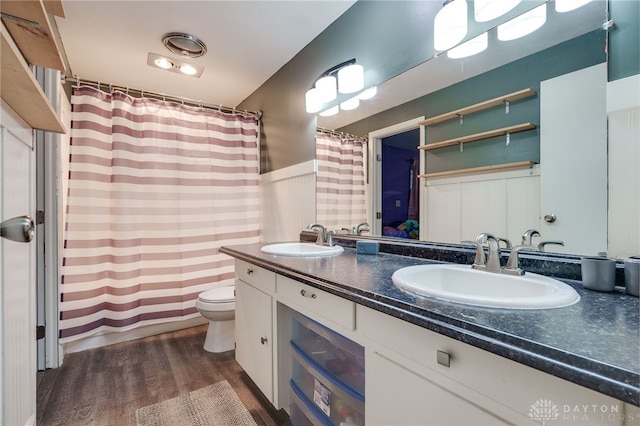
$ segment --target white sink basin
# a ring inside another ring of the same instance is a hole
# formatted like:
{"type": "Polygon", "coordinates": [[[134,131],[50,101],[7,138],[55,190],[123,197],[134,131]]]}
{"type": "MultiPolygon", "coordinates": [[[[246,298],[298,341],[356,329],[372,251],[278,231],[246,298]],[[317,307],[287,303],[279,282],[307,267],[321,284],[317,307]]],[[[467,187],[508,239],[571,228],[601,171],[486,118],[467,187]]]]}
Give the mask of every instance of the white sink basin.
{"type": "Polygon", "coordinates": [[[579,301],[580,297],[572,287],[560,281],[544,276],[528,272],[522,276],[513,276],[471,269],[471,265],[439,265],[421,265],[402,268],[396,271],[392,277],[394,284],[400,288],[418,295],[477,306],[505,308],[512,309],[538,309],[563,307],[571,305],[579,301]]]}
{"type": "Polygon", "coordinates": [[[281,256],[302,257],[323,257],[337,255],[343,252],[343,248],[340,246],[321,246],[314,243],[301,243],[295,242],[293,243],[280,243],[268,245],[261,248],[263,253],[281,256]]]}

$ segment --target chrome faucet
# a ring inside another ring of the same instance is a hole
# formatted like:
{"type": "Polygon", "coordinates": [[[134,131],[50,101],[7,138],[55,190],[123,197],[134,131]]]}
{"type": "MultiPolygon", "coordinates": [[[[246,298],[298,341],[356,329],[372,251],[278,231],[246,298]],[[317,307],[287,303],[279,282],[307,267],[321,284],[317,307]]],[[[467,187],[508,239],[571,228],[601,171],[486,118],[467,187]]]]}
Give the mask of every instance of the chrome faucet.
{"type": "Polygon", "coordinates": [[[481,233],[476,236],[475,242],[479,244],[483,244],[486,242],[489,248],[489,250],[485,265],[485,271],[491,272],[500,273],[502,268],[501,267],[500,260],[499,239],[493,235],[488,233],[481,233]]]}
{"type": "Polygon", "coordinates": [[[326,228],[320,224],[315,223],[311,223],[307,228],[311,230],[316,230],[317,234],[316,244],[320,245],[324,245],[327,241],[328,236],[326,228]]]}
{"type": "Polygon", "coordinates": [[[538,251],[537,247],[530,245],[519,245],[512,248],[506,265],[501,272],[510,275],[516,275],[521,276],[525,274],[525,271],[519,267],[518,255],[520,251],[538,251]]]}
{"type": "Polygon", "coordinates": [[[353,235],[360,235],[364,232],[368,232],[370,231],[369,224],[365,222],[364,223],[360,223],[356,225],[353,229],[353,235]]]}
{"type": "Polygon", "coordinates": [[[540,252],[544,252],[545,251],[544,249],[546,245],[557,245],[564,246],[564,242],[562,241],[543,241],[538,244],[538,249],[540,252]]]}
{"type": "Polygon", "coordinates": [[[540,236],[540,234],[537,230],[533,229],[528,229],[523,233],[521,237],[522,239],[521,245],[533,245],[532,242],[532,238],[535,236],[540,236]]]}
{"type": "Polygon", "coordinates": [[[474,261],[472,265],[472,269],[486,270],[486,259],[483,246],[479,242],[466,240],[461,242],[462,244],[473,245],[476,250],[474,261]]]}

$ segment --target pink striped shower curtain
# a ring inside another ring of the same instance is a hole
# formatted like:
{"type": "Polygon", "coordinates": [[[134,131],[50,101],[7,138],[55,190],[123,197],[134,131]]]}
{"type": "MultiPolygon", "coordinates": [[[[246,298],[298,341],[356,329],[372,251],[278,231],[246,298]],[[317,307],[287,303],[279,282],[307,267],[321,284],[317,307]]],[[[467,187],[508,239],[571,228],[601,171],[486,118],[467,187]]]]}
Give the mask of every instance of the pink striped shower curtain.
{"type": "Polygon", "coordinates": [[[316,185],[317,196],[316,215],[317,222],[332,230],[351,229],[358,224],[367,221],[364,164],[364,150],[363,140],[355,137],[318,131],[316,135],[316,156],[318,167],[316,185]]]}
{"type": "Polygon", "coordinates": [[[256,117],[217,111],[146,98],[137,99],[120,92],[106,93],[90,87],[78,87],[73,91],[68,203],[67,207],[59,325],[61,342],[68,342],[89,336],[127,330],[145,325],[186,319],[198,316],[195,302],[200,292],[217,286],[232,285],[234,275],[233,260],[219,251],[220,246],[259,242],[258,147],[258,121],[256,117]]]}

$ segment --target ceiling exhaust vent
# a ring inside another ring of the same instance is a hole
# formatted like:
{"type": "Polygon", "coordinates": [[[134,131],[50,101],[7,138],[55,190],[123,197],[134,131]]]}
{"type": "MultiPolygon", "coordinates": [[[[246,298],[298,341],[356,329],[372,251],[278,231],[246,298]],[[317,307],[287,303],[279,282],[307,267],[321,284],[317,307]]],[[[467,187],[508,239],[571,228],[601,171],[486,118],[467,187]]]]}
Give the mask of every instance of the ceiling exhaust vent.
{"type": "Polygon", "coordinates": [[[183,57],[196,58],[204,55],[207,51],[206,45],[198,38],[189,34],[180,32],[170,32],[162,36],[162,42],[168,50],[183,57]]]}

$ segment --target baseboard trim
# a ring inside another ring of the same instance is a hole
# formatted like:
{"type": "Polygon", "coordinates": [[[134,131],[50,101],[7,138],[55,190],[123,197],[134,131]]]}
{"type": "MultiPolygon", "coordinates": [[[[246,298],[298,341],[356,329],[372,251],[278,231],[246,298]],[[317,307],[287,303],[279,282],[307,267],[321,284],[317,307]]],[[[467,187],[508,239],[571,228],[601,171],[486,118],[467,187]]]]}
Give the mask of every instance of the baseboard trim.
{"type": "Polygon", "coordinates": [[[124,332],[104,334],[105,335],[92,336],[75,341],[62,344],[62,353],[67,354],[114,344],[143,338],[163,333],[189,328],[200,325],[207,324],[208,320],[201,316],[181,321],[158,324],[138,328],[124,332]]]}

